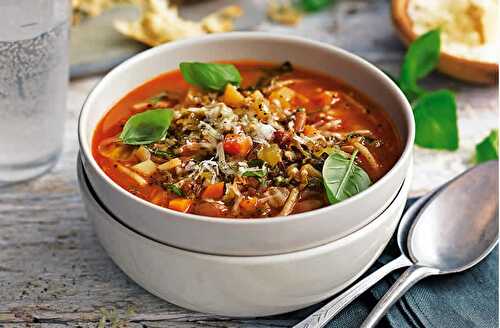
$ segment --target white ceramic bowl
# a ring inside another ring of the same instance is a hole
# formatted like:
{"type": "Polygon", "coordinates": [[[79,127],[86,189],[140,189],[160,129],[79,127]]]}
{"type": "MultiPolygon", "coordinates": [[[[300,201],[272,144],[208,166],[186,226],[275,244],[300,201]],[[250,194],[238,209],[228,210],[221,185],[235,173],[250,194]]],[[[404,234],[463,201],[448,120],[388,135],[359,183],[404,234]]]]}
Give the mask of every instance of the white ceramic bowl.
{"type": "Polygon", "coordinates": [[[246,32],[222,34],[187,40],[161,46],[144,52],[125,62],[106,75],[90,94],[83,107],[79,122],[79,140],[84,166],[91,184],[100,198],[113,213],[129,226],[152,238],[180,248],[214,254],[229,255],[262,255],[277,254],[310,248],[338,239],[366,225],[379,215],[391,201],[405,178],[411,161],[414,136],[414,123],[410,105],[396,85],[380,70],[357,56],[329,45],[301,38],[263,33],[246,32]],[[399,161],[385,176],[368,189],[338,204],[301,214],[267,219],[228,219],[212,218],[176,212],[147,202],[127,192],[110,179],[98,166],[91,153],[91,142],[95,126],[112,105],[137,86],[163,72],[178,69],[179,62],[252,59],[279,63],[288,60],[297,65],[328,74],[347,83],[377,102],[390,115],[403,141],[404,151],[399,161]]]}
{"type": "Polygon", "coordinates": [[[411,180],[406,180],[392,204],[377,218],[359,230],[345,237],[324,245],[302,251],[278,255],[247,257],[211,255],[183,250],[162,244],[126,227],[108,212],[90,190],[79,160],[78,163],[81,194],[89,217],[93,222],[100,242],[114,262],[132,279],[148,291],[163,299],[182,307],[197,311],[235,317],[263,316],[293,311],[317,303],[340,291],[359,277],[376,260],[394,232],[404,207],[411,180]]]}

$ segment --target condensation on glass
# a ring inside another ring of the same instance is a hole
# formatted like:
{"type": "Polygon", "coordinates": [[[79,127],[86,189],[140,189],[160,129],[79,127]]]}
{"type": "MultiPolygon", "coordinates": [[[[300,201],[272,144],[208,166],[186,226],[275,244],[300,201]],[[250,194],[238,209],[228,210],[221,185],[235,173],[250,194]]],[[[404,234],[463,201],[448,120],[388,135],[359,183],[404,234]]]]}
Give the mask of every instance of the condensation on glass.
{"type": "Polygon", "coordinates": [[[56,162],[61,152],[64,129],[64,121],[68,83],[68,51],[70,0],[0,0],[0,185],[32,178],[49,170],[56,162]]]}

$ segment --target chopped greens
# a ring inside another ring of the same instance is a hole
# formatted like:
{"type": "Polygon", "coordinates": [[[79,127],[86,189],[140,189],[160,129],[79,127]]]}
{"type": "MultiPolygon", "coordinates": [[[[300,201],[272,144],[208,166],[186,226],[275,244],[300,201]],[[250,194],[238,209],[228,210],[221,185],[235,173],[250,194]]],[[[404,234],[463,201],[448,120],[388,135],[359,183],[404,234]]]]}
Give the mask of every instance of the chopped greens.
{"type": "Polygon", "coordinates": [[[499,144],[498,133],[498,129],[493,129],[487,137],[483,139],[480,143],[476,145],[475,162],[477,164],[491,160],[499,159],[498,150],[499,144]]]}
{"type": "Polygon", "coordinates": [[[334,204],[346,199],[368,188],[371,184],[371,180],[366,172],[354,162],[358,152],[356,149],[351,156],[347,158],[336,152],[330,154],[324,164],[322,174],[325,188],[328,199],[331,204],[334,204]]]}
{"type": "Polygon", "coordinates": [[[177,186],[174,184],[165,184],[164,183],[163,188],[172,192],[178,196],[182,197],[185,196],[183,191],[177,186]]]}
{"type": "Polygon", "coordinates": [[[170,150],[167,150],[165,151],[149,146],[144,147],[153,155],[158,157],[165,158],[171,158],[175,157],[176,153],[170,150]]]}
{"type": "Polygon", "coordinates": [[[242,173],[241,176],[248,177],[264,178],[267,174],[267,171],[264,169],[260,169],[258,170],[247,170],[242,173]]]}
{"type": "Polygon", "coordinates": [[[248,165],[251,167],[262,167],[262,166],[264,163],[264,161],[259,159],[252,159],[248,161],[248,165]]]}
{"type": "Polygon", "coordinates": [[[268,69],[263,70],[265,74],[257,81],[255,88],[258,89],[269,86],[273,80],[274,79],[282,75],[289,73],[293,71],[293,67],[291,63],[287,61],[286,61],[279,66],[268,69]]]}
{"type": "Polygon", "coordinates": [[[148,101],[150,103],[154,105],[155,105],[161,101],[162,101],[167,97],[167,93],[165,92],[161,92],[161,93],[155,96],[150,98],[148,101]]]}
{"type": "Polygon", "coordinates": [[[164,138],[171,123],[174,113],[172,109],[157,109],[155,110],[150,110],[131,116],[127,121],[119,137],[122,142],[126,144],[133,145],[151,144],[164,138]]]}
{"type": "Polygon", "coordinates": [[[219,91],[223,91],[227,84],[233,84],[231,85],[239,86],[242,80],[239,72],[235,66],[231,64],[205,63],[196,62],[184,62],[180,64],[180,69],[183,76],[186,81],[191,84],[206,90],[219,91]]]}

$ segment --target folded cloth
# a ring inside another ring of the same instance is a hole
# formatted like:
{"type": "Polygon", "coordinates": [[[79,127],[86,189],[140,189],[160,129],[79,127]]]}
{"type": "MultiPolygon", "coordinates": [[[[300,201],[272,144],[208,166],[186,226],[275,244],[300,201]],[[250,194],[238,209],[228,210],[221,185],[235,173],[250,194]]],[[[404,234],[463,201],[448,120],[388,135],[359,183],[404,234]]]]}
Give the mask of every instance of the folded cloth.
{"type": "MultiPolygon", "coordinates": [[[[419,282],[408,291],[390,310],[377,327],[414,328],[499,328],[498,312],[499,308],[498,297],[498,246],[492,253],[476,266],[462,273],[429,277],[419,282]]],[[[390,275],[377,284],[370,290],[366,292],[334,318],[326,327],[331,328],[358,328],[378,301],[387,291],[401,274],[401,270],[390,275]]],[[[389,261],[399,256],[400,252],[394,236],[379,259],[366,274],[372,272],[389,261]]],[[[297,323],[326,303],[322,303],[294,313],[292,317],[299,319],[297,323]]],[[[416,200],[411,198],[407,203],[406,208],[416,200]]]]}

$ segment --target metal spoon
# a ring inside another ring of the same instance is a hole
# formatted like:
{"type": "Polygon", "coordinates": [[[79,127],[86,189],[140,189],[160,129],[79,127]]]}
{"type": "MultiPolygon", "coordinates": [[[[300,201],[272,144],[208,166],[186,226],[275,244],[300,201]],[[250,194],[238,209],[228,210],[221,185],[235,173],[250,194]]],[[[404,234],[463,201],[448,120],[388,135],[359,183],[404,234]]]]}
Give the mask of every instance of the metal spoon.
{"type": "Polygon", "coordinates": [[[406,255],[406,245],[407,235],[417,214],[420,210],[437,190],[427,195],[421,198],[411,205],[402,218],[399,224],[397,235],[397,242],[402,254],[397,258],[386,264],[357,283],[296,325],[292,328],[319,328],[323,327],[343,309],[359,296],[374,285],[388,274],[395,270],[412,265],[412,263],[406,255]]]}
{"type": "Polygon", "coordinates": [[[418,215],[408,234],[408,253],[414,264],[405,271],[378,303],[361,326],[361,328],[367,328],[374,327],[397,300],[417,282],[428,276],[460,272],[470,268],[486,257],[493,249],[498,241],[498,202],[499,174],[498,161],[491,161],[484,164],[474,167],[452,181],[444,188],[437,192],[424,206],[418,215]]]}

